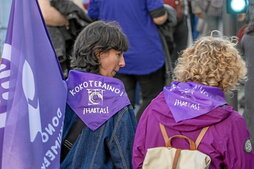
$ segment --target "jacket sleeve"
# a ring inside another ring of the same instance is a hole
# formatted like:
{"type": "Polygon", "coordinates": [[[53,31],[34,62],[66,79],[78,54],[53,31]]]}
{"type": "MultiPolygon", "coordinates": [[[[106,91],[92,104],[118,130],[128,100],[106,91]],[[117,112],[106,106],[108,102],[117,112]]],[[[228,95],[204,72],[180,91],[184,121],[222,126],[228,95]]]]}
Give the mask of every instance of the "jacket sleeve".
{"type": "Polygon", "coordinates": [[[88,16],[93,19],[99,19],[100,10],[99,9],[99,4],[98,0],[90,0],[89,6],[88,9],[88,16]]]}
{"type": "Polygon", "coordinates": [[[146,0],[146,6],[148,10],[148,11],[152,11],[159,8],[163,7],[163,0],[146,0]]]}
{"type": "Polygon", "coordinates": [[[144,159],[146,154],[145,143],[146,137],[147,125],[148,113],[145,112],[149,110],[147,108],[146,111],[144,111],[138,123],[138,124],[135,136],[133,150],[132,162],[133,166],[134,169],[141,169],[143,164],[144,159]]]}
{"type": "Polygon", "coordinates": [[[131,160],[132,154],[132,150],[135,133],[136,127],[136,119],[133,110],[130,106],[124,108],[117,114],[117,118],[115,119],[113,132],[108,144],[110,153],[113,163],[114,167],[120,169],[131,169],[132,167],[131,160]]]}
{"type": "Polygon", "coordinates": [[[253,169],[254,163],[254,155],[252,146],[250,141],[250,137],[244,120],[242,117],[239,117],[231,122],[231,124],[227,127],[231,128],[231,131],[229,131],[226,140],[224,149],[224,153],[225,157],[224,160],[225,168],[230,169],[253,169]]]}

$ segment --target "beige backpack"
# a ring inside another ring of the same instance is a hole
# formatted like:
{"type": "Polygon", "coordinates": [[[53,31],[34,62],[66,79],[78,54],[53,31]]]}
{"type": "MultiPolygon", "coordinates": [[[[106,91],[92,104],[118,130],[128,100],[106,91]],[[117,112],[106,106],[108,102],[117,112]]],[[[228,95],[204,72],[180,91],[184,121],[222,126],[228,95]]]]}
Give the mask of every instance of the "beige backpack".
{"type": "Polygon", "coordinates": [[[148,149],[143,163],[143,169],[208,169],[210,164],[211,160],[209,156],[197,150],[197,148],[199,145],[203,137],[208,129],[208,127],[203,128],[200,133],[195,142],[189,138],[183,135],[176,135],[169,138],[165,129],[164,125],[160,124],[160,128],[166,145],[166,147],[157,147],[148,149]],[[190,147],[190,149],[181,149],[173,148],[171,145],[171,141],[175,138],[182,138],[188,140],[190,147]]]}

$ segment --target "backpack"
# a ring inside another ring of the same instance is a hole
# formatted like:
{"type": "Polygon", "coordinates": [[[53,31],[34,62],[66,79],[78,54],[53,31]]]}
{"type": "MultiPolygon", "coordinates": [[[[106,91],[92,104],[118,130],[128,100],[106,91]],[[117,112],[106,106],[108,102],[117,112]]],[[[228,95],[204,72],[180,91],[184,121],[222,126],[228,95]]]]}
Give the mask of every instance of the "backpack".
{"type": "Polygon", "coordinates": [[[200,133],[195,142],[189,138],[183,135],[176,135],[169,138],[166,132],[165,126],[161,124],[160,123],[160,127],[166,146],[167,147],[156,147],[148,149],[143,163],[143,169],[208,169],[210,164],[211,160],[209,156],[197,150],[197,148],[199,145],[203,137],[208,129],[208,127],[203,128],[200,133]],[[190,147],[190,149],[179,149],[172,147],[171,142],[174,138],[182,138],[188,140],[190,147]]]}

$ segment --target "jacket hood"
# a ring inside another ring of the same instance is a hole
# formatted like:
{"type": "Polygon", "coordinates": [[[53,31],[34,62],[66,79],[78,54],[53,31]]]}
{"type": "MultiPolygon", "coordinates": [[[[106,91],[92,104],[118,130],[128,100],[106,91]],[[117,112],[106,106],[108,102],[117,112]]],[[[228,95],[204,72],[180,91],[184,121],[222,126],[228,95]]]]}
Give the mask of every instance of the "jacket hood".
{"type": "MultiPolygon", "coordinates": [[[[179,86],[179,82],[175,82],[170,86],[164,88],[164,91],[159,94],[156,99],[152,101],[147,110],[148,110],[150,115],[153,116],[164,125],[169,126],[177,130],[186,131],[191,131],[195,130],[218,123],[222,121],[228,117],[233,110],[232,106],[225,105],[226,101],[220,97],[225,95],[221,93],[217,89],[208,87],[206,91],[211,92],[209,91],[218,92],[218,93],[211,97],[200,97],[197,90],[189,92],[181,93],[179,89],[182,89],[182,87],[178,88],[177,91],[173,90],[169,90],[173,85],[176,90],[176,85],[179,86]],[[176,99],[183,99],[187,100],[187,103],[176,107],[174,107],[176,99]],[[200,104],[199,107],[200,112],[199,113],[195,106],[195,111],[191,111],[191,106],[193,99],[196,104],[200,104]],[[184,116],[181,120],[176,120],[177,112],[184,116]],[[183,115],[185,112],[186,116],[183,115]],[[181,97],[185,95],[186,97],[181,97]]],[[[190,84],[195,86],[197,84],[188,82],[183,84],[191,85],[190,84]]]]}

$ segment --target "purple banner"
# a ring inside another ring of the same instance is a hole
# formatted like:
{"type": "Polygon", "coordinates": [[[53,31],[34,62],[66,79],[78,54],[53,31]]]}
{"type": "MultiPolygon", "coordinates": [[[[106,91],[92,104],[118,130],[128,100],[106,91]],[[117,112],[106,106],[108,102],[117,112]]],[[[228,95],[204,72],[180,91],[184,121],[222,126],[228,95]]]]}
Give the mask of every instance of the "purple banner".
{"type": "Polygon", "coordinates": [[[67,81],[68,91],[68,95],[67,102],[74,111],[81,119],[91,130],[95,130],[107,121],[111,117],[124,107],[130,104],[128,97],[125,91],[123,83],[119,80],[114,78],[88,73],[87,73],[74,70],[70,72],[67,81]]]}
{"type": "Polygon", "coordinates": [[[6,44],[4,44],[3,52],[2,54],[0,68],[0,113],[0,169],[2,165],[2,153],[4,133],[4,129],[6,120],[7,102],[9,94],[9,84],[10,78],[9,80],[10,72],[10,58],[11,50],[10,43],[11,45],[12,36],[11,31],[12,33],[13,16],[12,16],[14,12],[13,13],[15,3],[13,1],[11,9],[10,14],[8,25],[9,28],[7,32],[6,39],[6,44]]]}
{"type": "Polygon", "coordinates": [[[1,169],[11,168],[20,169],[33,169],[37,168],[46,169],[55,169],[60,168],[60,152],[62,131],[67,92],[66,84],[62,79],[62,75],[52,46],[47,34],[44,23],[41,16],[38,5],[36,0],[13,0],[13,2],[7,34],[6,43],[4,47],[3,58],[0,68],[0,101],[0,126],[4,130],[3,139],[2,162],[1,169]],[[1,114],[4,114],[3,118],[1,120],[1,114]]]}

